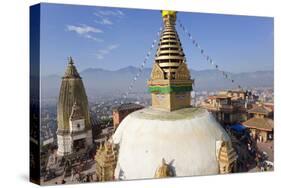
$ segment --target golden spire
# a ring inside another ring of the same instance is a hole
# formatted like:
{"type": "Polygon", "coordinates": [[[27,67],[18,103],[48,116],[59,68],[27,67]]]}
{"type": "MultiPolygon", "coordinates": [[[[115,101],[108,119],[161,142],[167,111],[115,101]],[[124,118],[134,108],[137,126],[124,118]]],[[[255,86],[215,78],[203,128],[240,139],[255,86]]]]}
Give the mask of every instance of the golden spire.
{"type": "Polygon", "coordinates": [[[192,86],[193,80],[190,79],[190,74],[186,64],[186,60],[181,44],[180,40],[175,27],[176,21],[176,11],[163,10],[162,13],[164,28],[161,35],[158,47],[155,58],[150,80],[148,82],[149,90],[152,95],[152,107],[164,109],[170,111],[188,107],[190,106],[190,93],[192,90],[192,86]]]}
{"type": "Polygon", "coordinates": [[[103,144],[101,144],[95,156],[96,166],[97,181],[110,181],[114,180],[114,171],[116,167],[117,161],[117,157],[116,152],[113,147],[113,144],[109,143],[108,141],[104,141],[103,144]]]}

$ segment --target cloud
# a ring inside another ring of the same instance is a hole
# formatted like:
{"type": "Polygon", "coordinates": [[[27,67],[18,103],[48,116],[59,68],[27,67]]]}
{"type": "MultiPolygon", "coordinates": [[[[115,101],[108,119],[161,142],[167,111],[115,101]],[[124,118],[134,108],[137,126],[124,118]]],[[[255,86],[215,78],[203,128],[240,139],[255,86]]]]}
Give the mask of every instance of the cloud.
{"type": "Polygon", "coordinates": [[[93,14],[99,19],[95,21],[96,23],[104,25],[111,25],[114,23],[111,21],[113,18],[117,18],[117,20],[123,17],[124,15],[124,13],[120,10],[99,10],[97,11],[93,13],[93,14]]]}
{"type": "Polygon", "coordinates": [[[98,51],[95,55],[97,59],[101,60],[105,58],[104,57],[108,54],[113,50],[119,47],[119,45],[117,44],[112,44],[108,46],[104,49],[102,49],[98,50],[98,51]]]}
{"type": "Polygon", "coordinates": [[[99,10],[93,14],[99,17],[110,16],[115,16],[120,17],[124,16],[124,13],[120,10],[99,10]]]}
{"type": "Polygon", "coordinates": [[[85,35],[84,37],[92,40],[98,42],[103,42],[103,40],[99,38],[94,37],[91,35],[87,35],[89,34],[85,35]]]}
{"type": "Polygon", "coordinates": [[[92,40],[98,42],[102,42],[103,40],[99,38],[95,37],[90,34],[95,33],[103,33],[103,31],[97,28],[83,24],[83,25],[78,26],[72,25],[67,25],[66,27],[67,31],[74,32],[81,36],[92,40]]]}
{"type": "Polygon", "coordinates": [[[67,30],[69,31],[73,31],[77,33],[77,34],[81,34],[82,36],[82,34],[91,33],[102,33],[103,31],[97,28],[91,26],[85,25],[77,26],[71,25],[67,25],[67,30]]]}
{"type": "Polygon", "coordinates": [[[96,22],[96,23],[104,25],[112,25],[113,24],[112,21],[111,21],[107,18],[101,18],[101,20],[94,21],[96,22]]]}
{"type": "Polygon", "coordinates": [[[108,48],[110,50],[112,50],[118,48],[120,46],[117,44],[111,44],[113,45],[109,45],[108,48]]]}

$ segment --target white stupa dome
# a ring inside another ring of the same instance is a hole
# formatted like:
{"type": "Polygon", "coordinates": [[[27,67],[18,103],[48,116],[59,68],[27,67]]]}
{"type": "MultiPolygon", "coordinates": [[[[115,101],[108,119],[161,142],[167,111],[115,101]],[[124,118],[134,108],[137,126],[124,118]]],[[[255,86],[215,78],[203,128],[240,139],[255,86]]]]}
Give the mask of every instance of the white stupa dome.
{"type": "Polygon", "coordinates": [[[230,141],[230,138],[221,126],[207,110],[199,108],[186,108],[175,111],[169,112],[158,110],[151,108],[146,108],[129,114],[121,123],[113,136],[113,142],[119,145],[119,151],[117,165],[115,172],[115,178],[120,179],[134,179],[153,178],[156,170],[161,164],[163,158],[171,166],[175,176],[188,176],[219,174],[219,164],[217,159],[218,145],[221,141],[230,141]]]}

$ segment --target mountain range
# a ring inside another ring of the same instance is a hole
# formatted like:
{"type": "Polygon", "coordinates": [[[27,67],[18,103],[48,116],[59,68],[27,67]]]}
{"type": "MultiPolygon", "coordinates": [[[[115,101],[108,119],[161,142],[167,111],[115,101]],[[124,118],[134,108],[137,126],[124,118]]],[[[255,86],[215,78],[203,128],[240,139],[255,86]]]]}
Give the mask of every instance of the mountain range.
{"type": "MultiPolygon", "coordinates": [[[[190,70],[191,77],[195,80],[194,85],[194,89],[198,91],[213,91],[217,90],[235,88],[239,85],[243,87],[248,87],[252,88],[257,87],[273,87],[274,73],[273,71],[258,71],[254,72],[234,73],[227,72],[235,82],[233,83],[230,81],[223,78],[222,73],[215,70],[194,70],[190,70]]],[[[80,73],[88,96],[95,96],[93,97],[101,96],[120,95],[128,90],[130,84],[139,70],[137,67],[130,66],[114,71],[102,69],[98,69],[90,68],[86,69],[80,73]]],[[[41,77],[41,96],[44,98],[49,98],[58,97],[61,79],[62,76],[56,75],[50,75],[41,77]]],[[[150,76],[151,72],[151,68],[145,68],[140,76],[135,83],[132,92],[147,92],[147,87],[146,83],[150,76]]]]}

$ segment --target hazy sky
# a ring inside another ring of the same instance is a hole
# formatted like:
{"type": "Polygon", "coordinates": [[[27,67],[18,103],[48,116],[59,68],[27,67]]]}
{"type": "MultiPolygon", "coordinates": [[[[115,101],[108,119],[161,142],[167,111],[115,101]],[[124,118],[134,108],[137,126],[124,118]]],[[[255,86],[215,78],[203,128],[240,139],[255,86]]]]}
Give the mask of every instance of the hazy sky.
{"type": "MultiPolygon", "coordinates": [[[[112,70],[116,70],[128,66],[134,66],[139,67],[143,61],[146,54],[156,36],[157,32],[162,24],[161,11],[132,9],[108,8],[89,6],[78,6],[51,4],[43,4],[41,8],[41,72],[43,75],[56,74],[63,74],[67,63],[67,57],[72,56],[79,71],[89,68],[100,68],[112,70]]],[[[204,50],[223,70],[233,72],[243,72],[263,70],[273,70],[273,18],[242,16],[237,16],[210,14],[179,12],[177,15],[183,24],[190,32],[204,50]]],[[[189,40],[178,24],[177,28],[187,60],[189,68],[197,70],[208,69],[213,69],[201,55],[199,50],[192,45],[192,41],[189,40]]],[[[145,67],[152,67],[153,59],[152,57],[145,67]]]]}

